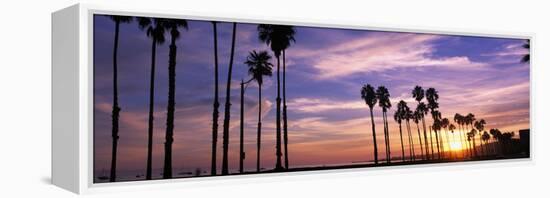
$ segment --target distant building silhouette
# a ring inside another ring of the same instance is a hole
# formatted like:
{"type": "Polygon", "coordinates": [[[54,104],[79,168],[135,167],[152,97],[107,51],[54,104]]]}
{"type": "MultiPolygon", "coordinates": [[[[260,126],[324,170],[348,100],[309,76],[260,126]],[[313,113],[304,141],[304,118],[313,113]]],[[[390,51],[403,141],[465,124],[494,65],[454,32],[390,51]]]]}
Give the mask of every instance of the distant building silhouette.
{"type": "Polygon", "coordinates": [[[521,129],[523,130],[519,130],[520,142],[521,151],[526,153],[527,156],[530,156],[530,129],[521,129]]]}

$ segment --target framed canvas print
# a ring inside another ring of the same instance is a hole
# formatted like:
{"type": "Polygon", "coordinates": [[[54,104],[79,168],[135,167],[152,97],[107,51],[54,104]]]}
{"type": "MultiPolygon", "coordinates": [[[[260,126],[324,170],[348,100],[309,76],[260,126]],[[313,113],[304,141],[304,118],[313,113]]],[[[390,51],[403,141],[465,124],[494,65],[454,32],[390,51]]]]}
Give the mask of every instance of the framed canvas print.
{"type": "Polygon", "coordinates": [[[76,5],[52,14],[53,76],[53,107],[52,178],[54,184],[78,193],[100,190],[105,187],[122,185],[192,181],[268,175],[273,176],[334,170],[376,171],[377,167],[412,166],[438,166],[443,164],[519,160],[531,160],[530,103],[530,35],[514,35],[401,29],[393,28],[358,27],[351,24],[321,24],[298,21],[274,21],[212,15],[144,12],[76,5]]]}

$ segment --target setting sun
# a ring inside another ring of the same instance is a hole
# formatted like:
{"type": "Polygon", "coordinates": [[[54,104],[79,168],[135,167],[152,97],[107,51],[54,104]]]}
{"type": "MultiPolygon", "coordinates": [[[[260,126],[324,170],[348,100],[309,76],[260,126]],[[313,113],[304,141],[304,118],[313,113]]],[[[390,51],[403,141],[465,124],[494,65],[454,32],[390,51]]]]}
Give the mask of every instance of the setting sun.
{"type": "Polygon", "coordinates": [[[462,148],[462,147],[461,143],[457,142],[451,142],[450,146],[451,150],[455,151],[463,149],[462,148]]]}

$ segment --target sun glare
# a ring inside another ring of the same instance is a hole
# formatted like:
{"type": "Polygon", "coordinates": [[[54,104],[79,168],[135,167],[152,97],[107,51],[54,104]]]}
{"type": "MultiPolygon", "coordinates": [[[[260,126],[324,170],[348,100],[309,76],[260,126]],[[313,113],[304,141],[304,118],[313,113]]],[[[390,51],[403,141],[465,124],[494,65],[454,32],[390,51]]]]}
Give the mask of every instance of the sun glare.
{"type": "Polygon", "coordinates": [[[450,146],[451,150],[458,151],[456,150],[460,150],[462,149],[462,145],[458,142],[451,142],[450,146]]]}

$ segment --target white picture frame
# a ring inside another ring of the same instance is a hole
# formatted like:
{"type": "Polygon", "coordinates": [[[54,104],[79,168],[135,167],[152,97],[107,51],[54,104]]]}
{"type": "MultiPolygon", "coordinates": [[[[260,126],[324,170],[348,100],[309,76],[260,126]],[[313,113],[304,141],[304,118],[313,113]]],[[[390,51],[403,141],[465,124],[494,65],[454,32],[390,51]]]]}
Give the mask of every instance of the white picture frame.
{"type": "MultiPolygon", "coordinates": [[[[265,181],[283,181],[287,178],[281,176],[293,176],[305,178],[324,173],[334,174],[339,173],[361,174],[368,170],[369,174],[376,174],[381,171],[393,171],[404,168],[441,166],[451,168],[456,165],[481,166],[488,164],[507,162],[513,162],[521,164],[533,164],[533,157],[534,140],[530,142],[531,158],[493,161],[466,162],[450,164],[435,164],[413,165],[402,167],[385,167],[348,169],[300,172],[201,178],[194,178],[93,184],[93,82],[93,53],[93,25],[93,14],[121,14],[135,16],[140,16],[224,21],[254,23],[286,24],[306,26],[405,32],[479,36],[485,36],[507,38],[530,39],[532,43],[537,43],[533,34],[516,33],[474,32],[469,31],[440,29],[436,30],[406,29],[395,27],[366,27],[338,21],[316,21],[304,19],[275,19],[243,14],[238,16],[228,16],[222,13],[197,13],[187,12],[183,14],[177,11],[135,10],[127,8],[104,7],[96,5],[84,4],[78,4],[52,13],[52,169],[52,184],[78,194],[149,188],[193,187],[203,185],[215,185],[229,182],[246,184],[260,180],[265,181]]],[[[530,105],[530,140],[534,139],[533,99],[531,96],[530,105]]],[[[532,94],[533,85],[529,86],[532,94]]]]}

